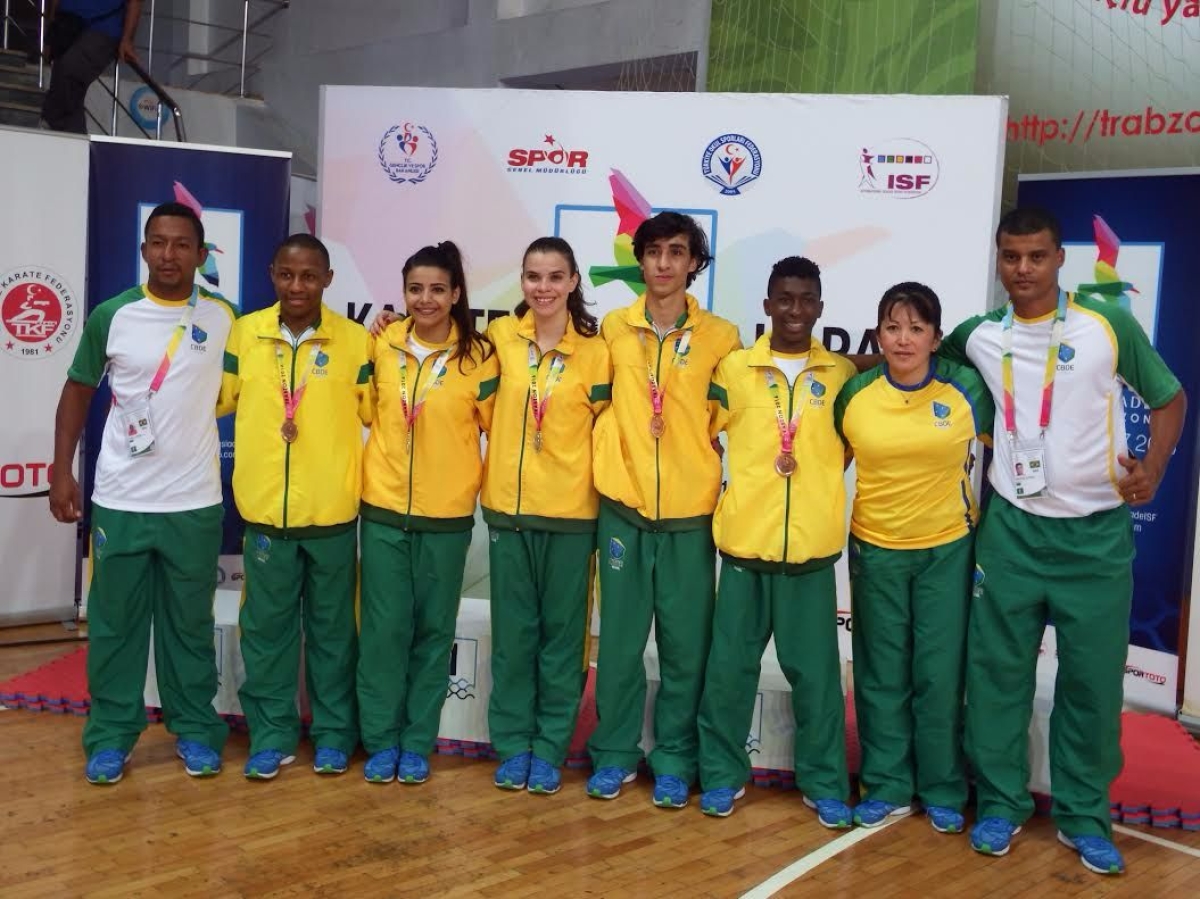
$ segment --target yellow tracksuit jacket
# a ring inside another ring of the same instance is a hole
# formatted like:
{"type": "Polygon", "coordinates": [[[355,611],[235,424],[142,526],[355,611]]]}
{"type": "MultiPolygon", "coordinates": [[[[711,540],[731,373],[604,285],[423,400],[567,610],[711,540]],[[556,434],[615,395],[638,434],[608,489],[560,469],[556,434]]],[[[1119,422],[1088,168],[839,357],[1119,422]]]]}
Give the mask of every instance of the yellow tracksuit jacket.
{"type": "Polygon", "coordinates": [[[612,501],[612,508],[639,528],[654,530],[689,530],[709,527],[721,485],[721,461],[711,444],[712,409],[708,401],[709,385],[718,362],[741,344],[735,325],[701,309],[693,296],[687,295],[687,312],[661,341],[647,317],[645,294],[633,304],[605,316],[601,332],[610,350],[614,372],[611,406],[600,415],[593,433],[595,484],[601,496],[612,501]],[[666,427],[661,439],[655,440],[649,429],[652,413],[647,366],[653,366],[661,390],[665,390],[663,410],[666,427]]]}
{"type": "Polygon", "coordinates": [[[369,335],[362,326],[323,306],[317,324],[294,351],[281,332],[279,304],[238,318],[228,341],[218,414],[236,410],[233,491],[241,517],[259,528],[295,536],[320,533],[318,529],[350,524],[357,518],[362,481],[363,425],[370,423],[372,411],[371,363],[368,354],[369,335]],[[304,381],[304,392],[294,418],[299,433],[294,443],[284,442],[279,429],[285,420],[282,377],[293,392],[304,381]]]}
{"type": "Polygon", "coordinates": [[[495,347],[501,370],[489,440],[481,499],[485,521],[495,527],[563,532],[587,532],[595,530],[599,499],[593,483],[592,432],[596,416],[607,406],[611,393],[612,369],[608,349],[602,338],[581,336],[571,323],[556,348],[544,354],[537,347],[533,313],[522,316],[507,316],[493,321],[487,332],[495,347]],[[539,396],[543,399],[554,368],[554,382],[544,408],[541,449],[536,448],[536,427],[531,405],[531,353],[535,362],[539,396]]]}
{"type": "Polygon", "coordinates": [[[499,380],[499,364],[494,352],[485,360],[477,347],[463,360],[454,353],[458,338],[458,326],[452,325],[450,337],[422,362],[408,350],[412,319],[393,322],[382,335],[372,341],[376,404],[373,424],[365,451],[362,517],[408,530],[453,532],[471,530],[483,469],[479,437],[490,429],[494,396],[499,380]],[[409,403],[424,402],[413,426],[411,443],[401,401],[399,364],[404,356],[409,403]],[[440,376],[430,385],[443,349],[451,350],[440,376]]]}
{"type": "Polygon", "coordinates": [[[805,369],[793,385],[775,365],[770,348],[770,334],[765,334],[751,348],[733,353],[720,363],[710,390],[718,410],[715,429],[727,431],[729,482],[717,508],[713,524],[714,541],[722,554],[752,569],[780,573],[800,573],[833,564],[845,544],[846,532],[843,445],[834,425],[834,402],[843,385],[856,374],[854,364],[812,341],[805,369]],[[790,478],[780,477],[773,466],[782,446],[776,409],[764,372],[772,370],[779,386],[783,417],[790,420],[798,402],[804,405],[793,448],[798,470],[790,478]]]}

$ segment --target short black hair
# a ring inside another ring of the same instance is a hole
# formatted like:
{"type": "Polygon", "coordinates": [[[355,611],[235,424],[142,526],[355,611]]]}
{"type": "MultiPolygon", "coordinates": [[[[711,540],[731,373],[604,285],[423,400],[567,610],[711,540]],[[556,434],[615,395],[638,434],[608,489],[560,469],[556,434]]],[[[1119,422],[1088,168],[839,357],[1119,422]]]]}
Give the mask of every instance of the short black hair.
{"type": "Polygon", "coordinates": [[[881,328],[884,322],[891,314],[892,310],[899,306],[907,306],[917,318],[933,326],[936,332],[941,333],[941,305],[937,294],[929,287],[918,282],[901,282],[887,289],[881,298],[878,308],[877,326],[881,328]]]}
{"type": "Polygon", "coordinates": [[[299,232],[290,235],[280,244],[272,258],[273,263],[283,250],[290,247],[315,251],[319,254],[325,265],[326,269],[330,268],[331,264],[329,252],[323,242],[308,233],[299,232]]]}
{"type": "Polygon", "coordinates": [[[151,222],[156,218],[165,217],[175,217],[187,219],[192,222],[197,238],[198,246],[203,247],[205,243],[204,227],[199,217],[192,208],[177,202],[168,202],[155,207],[148,217],[144,231],[144,239],[148,237],[151,222]]]}
{"type": "Polygon", "coordinates": [[[1053,239],[1056,248],[1062,248],[1062,236],[1060,223],[1056,216],[1044,208],[1036,206],[1022,206],[1009,211],[1000,219],[995,237],[997,247],[999,246],[1001,235],[1006,234],[1017,236],[1032,235],[1044,230],[1049,231],[1053,239]]]}
{"type": "Polygon", "coordinates": [[[688,274],[687,285],[691,285],[695,279],[712,261],[707,237],[696,221],[692,217],[672,211],[665,211],[643,221],[637,228],[633,237],[633,248],[635,257],[640,264],[642,260],[646,246],[652,242],[680,235],[687,237],[690,255],[699,262],[696,270],[688,274]]]}
{"type": "Polygon", "coordinates": [[[790,256],[779,260],[773,266],[767,284],[767,294],[769,295],[773,286],[778,279],[793,277],[812,280],[816,282],[818,295],[822,293],[821,275],[819,265],[806,257],[790,256]]]}

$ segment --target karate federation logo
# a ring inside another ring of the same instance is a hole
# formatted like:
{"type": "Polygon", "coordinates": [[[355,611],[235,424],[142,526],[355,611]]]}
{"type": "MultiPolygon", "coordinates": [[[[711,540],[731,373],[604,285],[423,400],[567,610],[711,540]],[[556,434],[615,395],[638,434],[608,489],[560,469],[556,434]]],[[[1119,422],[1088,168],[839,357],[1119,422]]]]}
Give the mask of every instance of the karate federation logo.
{"type": "Polygon", "coordinates": [[[29,266],[9,271],[0,276],[0,349],[16,358],[37,359],[51,355],[70,341],[77,328],[78,320],[73,293],[64,279],[49,270],[29,266]]]}
{"type": "Polygon", "coordinates": [[[394,125],[385,132],[379,144],[377,154],[380,165],[391,181],[399,184],[423,182],[434,169],[438,160],[438,145],[431,131],[423,125],[406,122],[400,125],[394,125]]]}
{"type": "Polygon", "coordinates": [[[762,156],[756,144],[745,135],[729,133],[717,137],[708,144],[702,156],[701,169],[703,176],[719,188],[723,196],[739,196],[743,188],[760,177],[762,170],[762,156]]]}
{"type": "Polygon", "coordinates": [[[609,543],[609,558],[608,563],[611,570],[618,571],[622,570],[626,552],[626,548],[622,541],[618,538],[612,536],[609,543]]]}

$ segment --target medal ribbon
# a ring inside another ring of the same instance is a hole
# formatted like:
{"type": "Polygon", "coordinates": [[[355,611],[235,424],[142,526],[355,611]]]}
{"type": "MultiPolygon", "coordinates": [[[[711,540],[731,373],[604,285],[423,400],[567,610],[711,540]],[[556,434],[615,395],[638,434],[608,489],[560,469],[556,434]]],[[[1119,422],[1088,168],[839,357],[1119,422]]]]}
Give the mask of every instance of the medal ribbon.
{"type": "Polygon", "coordinates": [[[148,399],[154,396],[160,389],[168,374],[174,357],[180,345],[190,326],[198,300],[198,289],[194,288],[192,294],[179,321],[172,332],[162,359],[152,380],[148,393],[148,399]]]}
{"type": "MultiPolygon", "coordinates": [[[[314,340],[307,363],[303,371],[299,386],[292,390],[289,385],[284,363],[283,341],[280,339],[275,341],[275,351],[281,386],[286,421],[293,421],[297,410],[306,389],[309,374],[315,367],[316,361],[321,349],[321,341],[314,340]]],[[[299,348],[295,346],[293,353],[299,348]]]]}
{"type": "MultiPolygon", "coordinates": [[[[1047,355],[1039,419],[1040,429],[1044,433],[1050,423],[1054,382],[1057,369],[1057,360],[1068,304],[1068,294],[1060,289],[1047,355]]],[[[1012,331],[1014,320],[1014,309],[1010,301],[1002,322],[1002,349],[1001,366],[1003,394],[1003,410],[1004,426],[1010,441],[1016,441],[1016,418],[1012,347],[1013,341],[1012,331]]]]}
{"type": "MultiPolygon", "coordinates": [[[[662,415],[664,401],[666,393],[665,378],[661,385],[655,371],[655,365],[647,355],[648,383],[649,395],[654,415],[662,415]]],[[[674,345],[674,351],[671,368],[678,366],[680,359],[687,354],[692,333],[692,329],[688,328],[683,330],[680,336],[676,338],[674,345]]],[[[644,348],[646,344],[646,335],[645,330],[639,330],[639,336],[644,348]]]]}
{"type": "Polygon", "coordinates": [[[549,368],[544,393],[539,395],[537,376],[541,361],[536,346],[531,342],[528,347],[528,364],[530,380],[529,403],[535,423],[535,429],[540,432],[553,389],[561,379],[565,371],[565,361],[561,353],[554,352],[549,368]]]}
{"type": "Polygon", "coordinates": [[[800,393],[799,401],[795,405],[790,421],[785,417],[782,403],[780,386],[773,370],[767,368],[764,373],[772,400],[775,408],[777,424],[781,443],[781,453],[791,455],[793,451],[794,442],[806,403],[804,402],[805,394],[811,393],[811,384],[813,380],[813,373],[809,372],[805,377],[800,393]]]}
{"type": "Polygon", "coordinates": [[[407,380],[407,361],[408,353],[402,348],[398,352],[399,360],[399,382],[401,409],[409,430],[413,428],[431,390],[437,386],[439,380],[446,370],[446,365],[451,349],[445,349],[437,356],[434,362],[429,382],[418,398],[414,395],[414,402],[410,402],[407,380]]]}

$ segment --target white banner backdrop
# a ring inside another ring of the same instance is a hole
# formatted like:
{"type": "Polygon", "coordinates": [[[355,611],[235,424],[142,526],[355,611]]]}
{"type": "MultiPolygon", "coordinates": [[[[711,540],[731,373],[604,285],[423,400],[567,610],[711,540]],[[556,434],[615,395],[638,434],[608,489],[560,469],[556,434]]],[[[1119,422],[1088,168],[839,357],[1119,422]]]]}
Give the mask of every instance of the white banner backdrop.
{"type": "MultiPolygon", "coordinates": [[[[420,246],[452,238],[465,252],[472,307],[492,317],[511,310],[520,300],[519,271],[523,250],[536,237],[554,233],[569,240],[577,253],[585,290],[598,315],[634,301],[618,242],[623,209],[679,210],[694,216],[708,234],[717,260],[691,287],[701,304],[736,323],[747,345],[766,324],[761,305],[772,263],[787,255],[807,255],[822,267],[826,312],[813,333],[835,352],[873,351],[877,301],[885,289],[898,281],[917,280],[931,285],[943,300],[945,327],[986,309],[993,283],[992,236],[998,211],[1006,100],[994,97],[842,96],[575,92],[323,87],[318,232],[331,250],[336,276],[326,298],[334,308],[366,322],[384,305],[402,310],[401,263],[420,246]]],[[[465,585],[468,596],[486,596],[486,541],[479,530],[472,545],[465,585]]],[[[849,652],[849,603],[844,563],[838,566],[843,648],[849,652]]]]}
{"type": "Polygon", "coordinates": [[[5,424],[0,433],[0,570],[4,576],[0,595],[0,625],[53,620],[73,615],[75,588],[76,526],[57,523],[49,514],[48,498],[56,404],[83,325],[85,306],[86,227],[88,204],[88,141],[82,137],[0,127],[0,190],[6,212],[0,219],[0,384],[0,418],[5,424]]]}

